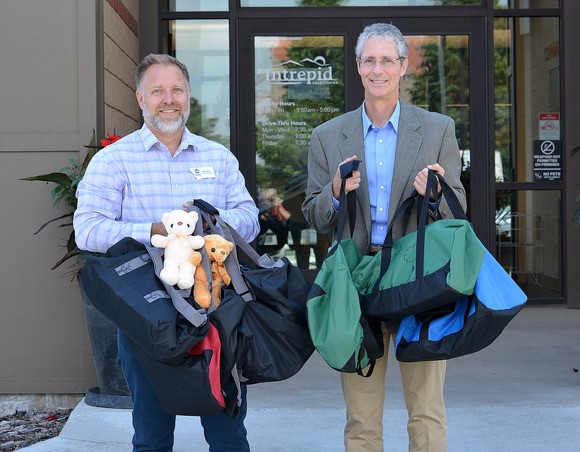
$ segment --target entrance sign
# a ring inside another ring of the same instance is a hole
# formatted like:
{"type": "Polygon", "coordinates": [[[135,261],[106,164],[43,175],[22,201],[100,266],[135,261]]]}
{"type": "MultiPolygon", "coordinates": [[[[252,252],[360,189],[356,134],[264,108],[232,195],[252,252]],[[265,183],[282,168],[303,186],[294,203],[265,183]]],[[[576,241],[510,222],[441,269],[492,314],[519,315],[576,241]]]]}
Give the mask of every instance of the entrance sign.
{"type": "Polygon", "coordinates": [[[319,234],[308,225],[301,211],[301,205],[304,200],[307,180],[307,159],[312,128],[345,112],[345,90],[344,81],[345,63],[344,36],[318,36],[254,36],[254,51],[255,59],[254,76],[255,96],[256,196],[260,210],[260,233],[257,240],[258,252],[278,257],[285,256],[300,268],[307,269],[320,264],[330,245],[330,235],[319,234]]]}
{"type": "Polygon", "coordinates": [[[561,181],[561,142],[558,140],[536,140],[534,143],[534,181],[561,181]]]}
{"type": "Polygon", "coordinates": [[[312,129],[327,120],[344,112],[344,36],[258,36],[254,38],[255,52],[256,169],[258,185],[282,190],[286,180],[301,173],[307,162],[306,158],[312,129]]]}

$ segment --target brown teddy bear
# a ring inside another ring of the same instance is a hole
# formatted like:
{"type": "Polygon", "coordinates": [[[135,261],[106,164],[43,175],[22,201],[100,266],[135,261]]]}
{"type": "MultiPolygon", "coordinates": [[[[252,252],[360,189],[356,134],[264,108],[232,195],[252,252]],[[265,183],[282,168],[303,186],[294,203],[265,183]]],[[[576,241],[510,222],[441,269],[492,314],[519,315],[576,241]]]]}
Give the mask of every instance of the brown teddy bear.
{"type": "Polygon", "coordinates": [[[204,237],[204,245],[209,257],[212,277],[212,290],[210,295],[208,289],[209,285],[206,273],[200,264],[196,269],[194,287],[194,300],[202,307],[207,308],[211,303],[211,296],[213,296],[214,305],[217,309],[221,301],[221,288],[223,284],[228,285],[232,282],[225,266],[225,261],[236,245],[218,234],[209,234],[204,237]]]}
{"type": "Polygon", "coordinates": [[[209,282],[205,271],[201,262],[201,253],[198,260],[196,256],[192,256],[192,264],[196,266],[194,275],[193,296],[195,301],[201,308],[208,309],[211,305],[211,293],[209,287],[209,282]]]}

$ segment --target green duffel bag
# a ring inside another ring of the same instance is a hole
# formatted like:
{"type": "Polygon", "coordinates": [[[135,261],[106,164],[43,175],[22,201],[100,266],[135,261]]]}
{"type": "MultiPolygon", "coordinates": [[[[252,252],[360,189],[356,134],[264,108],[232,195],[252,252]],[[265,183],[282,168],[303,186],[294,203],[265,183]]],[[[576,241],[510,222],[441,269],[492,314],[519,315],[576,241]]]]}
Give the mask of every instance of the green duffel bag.
{"type": "MultiPolygon", "coordinates": [[[[363,256],[352,239],[340,240],[346,221],[347,209],[354,213],[354,192],[349,193],[348,200],[344,192],[345,180],[354,169],[345,167],[345,174],[342,174],[345,164],[341,168],[342,181],[337,232],[338,240],[334,242],[319,271],[308,295],[307,308],[308,327],[314,346],[330,367],[343,372],[355,372],[369,377],[374,367],[374,362],[383,355],[384,345],[379,321],[375,319],[369,320],[361,313],[360,296],[352,278],[352,272],[357,266],[363,256]],[[362,370],[370,366],[364,374],[362,370]]],[[[351,237],[354,227],[354,214],[350,222],[351,237]]]]}
{"type": "Polygon", "coordinates": [[[427,211],[428,197],[423,197],[417,230],[393,242],[392,235],[392,225],[400,215],[406,215],[413,204],[417,193],[405,200],[396,212],[381,250],[374,256],[364,256],[357,267],[352,273],[355,284],[362,297],[362,311],[365,315],[379,318],[383,320],[398,320],[409,315],[422,314],[427,312],[443,314],[453,309],[453,303],[462,298],[473,294],[475,283],[485,255],[485,249],[477,237],[466,217],[453,191],[441,177],[430,170],[427,191],[436,186],[436,176],[440,180],[444,196],[455,218],[439,220],[427,225],[427,211]]]}

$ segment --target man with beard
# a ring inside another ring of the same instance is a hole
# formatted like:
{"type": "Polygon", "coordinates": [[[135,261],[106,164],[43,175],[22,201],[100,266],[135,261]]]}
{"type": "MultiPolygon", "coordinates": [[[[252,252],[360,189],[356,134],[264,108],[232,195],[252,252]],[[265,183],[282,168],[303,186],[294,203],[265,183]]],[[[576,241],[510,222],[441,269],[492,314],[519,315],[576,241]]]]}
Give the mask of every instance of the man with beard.
{"type": "MultiPolygon", "coordinates": [[[[246,187],[235,156],[222,145],[191,133],[185,126],[189,114],[190,90],[188,69],[179,61],[168,55],[149,54],[136,68],[136,95],[138,103],[143,112],[144,124],[142,128],[99,151],[91,161],[77,189],[78,206],[74,216],[74,226],[77,244],[82,249],[95,252],[104,252],[111,246],[126,236],[149,245],[152,234],[168,235],[161,221],[164,212],[187,207],[193,198],[203,199],[217,208],[221,217],[250,243],[259,233],[258,210],[246,187]]],[[[133,399],[133,451],[172,451],[174,439],[175,416],[162,411],[159,401],[122,333],[118,333],[118,356],[133,399]]],[[[201,416],[201,422],[211,451],[249,451],[244,423],[247,407],[245,386],[239,413],[236,418],[224,413],[213,416],[201,416]]]]}

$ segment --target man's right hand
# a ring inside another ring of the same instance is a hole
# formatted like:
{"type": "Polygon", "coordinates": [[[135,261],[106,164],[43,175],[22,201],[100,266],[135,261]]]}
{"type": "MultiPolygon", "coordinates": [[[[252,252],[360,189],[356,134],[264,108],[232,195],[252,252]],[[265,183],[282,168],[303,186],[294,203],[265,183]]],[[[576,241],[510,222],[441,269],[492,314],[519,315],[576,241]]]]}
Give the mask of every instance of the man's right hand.
{"type": "MultiPolygon", "coordinates": [[[[340,170],[340,166],[345,163],[357,159],[356,155],[351,156],[340,163],[338,167],[332,182],[332,189],[334,198],[338,200],[340,195],[341,179],[340,170]]],[[[351,191],[355,190],[360,187],[361,177],[359,171],[353,171],[352,176],[347,179],[345,186],[345,191],[347,194],[351,191]]]]}
{"type": "Polygon", "coordinates": [[[164,224],[160,222],[158,223],[152,223],[150,236],[154,236],[152,235],[157,234],[164,236],[167,236],[167,231],[164,224]]]}

